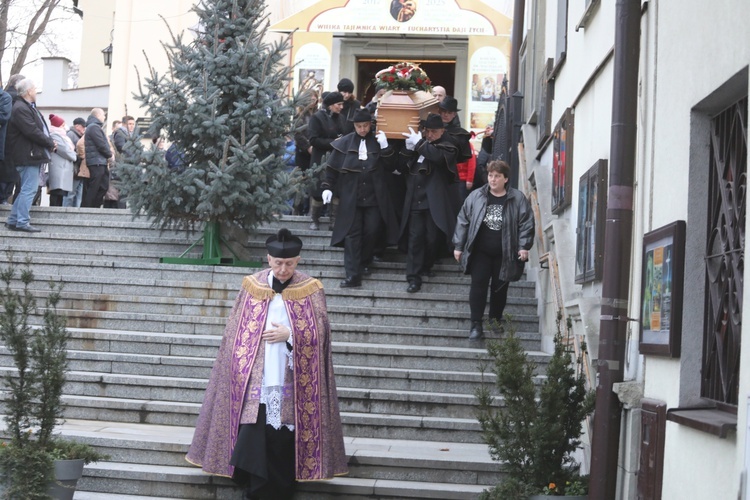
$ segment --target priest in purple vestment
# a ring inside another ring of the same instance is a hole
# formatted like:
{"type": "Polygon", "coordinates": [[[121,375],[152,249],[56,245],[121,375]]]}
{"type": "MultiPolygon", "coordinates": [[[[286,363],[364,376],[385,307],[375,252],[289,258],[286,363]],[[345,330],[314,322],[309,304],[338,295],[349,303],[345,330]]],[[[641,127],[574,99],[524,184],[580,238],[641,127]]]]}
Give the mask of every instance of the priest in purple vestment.
{"type": "Polygon", "coordinates": [[[245,489],[245,499],[291,499],[297,481],[323,480],[348,473],[332,360],[330,332],[325,296],[321,282],[296,270],[303,242],[285,228],[266,240],[270,269],[245,277],[227,324],[206,392],[187,459],[208,473],[229,477],[245,489]]]}

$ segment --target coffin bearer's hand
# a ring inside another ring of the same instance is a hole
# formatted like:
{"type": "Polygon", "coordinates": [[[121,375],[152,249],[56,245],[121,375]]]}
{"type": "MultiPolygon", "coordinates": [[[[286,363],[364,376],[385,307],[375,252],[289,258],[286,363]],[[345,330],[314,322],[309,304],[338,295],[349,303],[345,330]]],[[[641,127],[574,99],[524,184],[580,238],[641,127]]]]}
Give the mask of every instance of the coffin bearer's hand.
{"type": "Polygon", "coordinates": [[[377,141],[381,148],[382,149],[386,149],[388,146],[388,142],[384,131],[382,130],[381,130],[377,132],[376,136],[375,136],[377,141]]]}
{"type": "Polygon", "coordinates": [[[529,251],[527,250],[522,249],[518,251],[518,256],[519,260],[526,261],[528,260],[529,256],[529,251]]]}
{"type": "Polygon", "coordinates": [[[460,262],[462,251],[458,250],[454,250],[454,257],[457,262],[460,262]]]}
{"type": "Polygon", "coordinates": [[[327,189],[322,192],[322,200],[324,204],[327,204],[331,202],[332,198],[332,191],[327,189]]]}
{"type": "Polygon", "coordinates": [[[409,128],[410,133],[402,133],[403,136],[406,137],[405,144],[406,148],[413,151],[416,145],[422,138],[421,132],[415,132],[410,126],[409,128]]]}

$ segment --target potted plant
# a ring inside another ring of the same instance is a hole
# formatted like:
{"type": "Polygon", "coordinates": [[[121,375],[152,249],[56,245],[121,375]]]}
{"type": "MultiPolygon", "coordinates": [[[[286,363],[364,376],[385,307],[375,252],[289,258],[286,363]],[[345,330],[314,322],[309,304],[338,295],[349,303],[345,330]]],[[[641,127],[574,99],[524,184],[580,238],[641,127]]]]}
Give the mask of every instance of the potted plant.
{"type": "Polygon", "coordinates": [[[0,447],[0,482],[4,498],[21,499],[45,499],[49,498],[72,499],[76,481],[68,477],[56,478],[55,471],[62,469],[65,464],[56,462],[77,461],[78,478],[84,464],[104,458],[90,446],[61,439],[54,435],[54,429],[62,417],[62,393],[67,371],[67,343],[69,335],[66,329],[66,319],[57,312],[62,285],[51,285],[45,303],[42,326],[32,328],[28,319],[36,313],[36,301],[29,288],[34,279],[29,258],[20,272],[21,291],[12,287],[18,269],[9,253],[9,264],[0,273],[4,286],[0,291],[0,339],[11,357],[16,370],[5,373],[1,378],[5,397],[6,440],[0,447]]]}
{"type": "Polygon", "coordinates": [[[504,400],[504,408],[498,409],[492,406],[493,398],[487,386],[482,386],[476,393],[479,402],[478,417],[485,441],[489,447],[492,458],[503,462],[508,477],[493,489],[483,492],[481,499],[524,500],[541,496],[568,496],[574,498],[587,498],[588,477],[579,475],[580,466],[572,456],[579,446],[583,420],[594,409],[594,392],[586,389],[580,356],[575,361],[564,343],[560,329],[561,315],[558,315],[558,328],[554,340],[554,352],[548,364],[546,376],[538,392],[534,382],[536,366],[528,357],[515,333],[511,318],[507,314],[504,327],[505,335],[501,340],[488,342],[488,350],[492,360],[491,370],[496,376],[495,385],[499,394],[504,400]]]}

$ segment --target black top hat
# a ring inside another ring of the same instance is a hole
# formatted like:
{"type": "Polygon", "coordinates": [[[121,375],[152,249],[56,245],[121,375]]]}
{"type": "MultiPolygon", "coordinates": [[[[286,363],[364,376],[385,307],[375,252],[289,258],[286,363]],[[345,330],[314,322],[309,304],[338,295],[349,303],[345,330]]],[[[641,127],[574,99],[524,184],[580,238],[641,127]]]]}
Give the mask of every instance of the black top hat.
{"type": "Polygon", "coordinates": [[[430,113],[425,121],[424,126],[425,129],[441,129],[446,128],[441,118],[438,114],[430,113]]]}
{"type": "Polygon", "coordinates": [[[351,121],[355,123],[368,122],[372,121],[372,115],[366,109],[360,108],[355,113],[351,121]]]}
{"type": "Polygon", "coordinates": [[[441,110],[445,110],[451,112],[457,112],[461,110],[457,108],[458,102],[454,97],[450,96],[446,96],[438,105],[441,110]]]}
{"type": "Polygon", "coordinates": [[[337,103],[345,101],[344,100],[343,95],[339,92],[331,92],[323,99],[323,103],[327,106],[330,106],[337,103]]]}
{"type": "Polygon", "coordinates": [[[283,228],[278,231],[278,233],[267,238],[266,243],[268,254],[276,258],[291,258],[299,256],[303,244],[300,238],[293,235],[287,228],[283,228]]]}
{"type": "Polygon", "coordinates": [[[341,92],[347,92],[352,93],[354,90],[354,84],[351,80],[347,78],[342,78],[339,82],[337,86],[338,91],[341,92]]]}

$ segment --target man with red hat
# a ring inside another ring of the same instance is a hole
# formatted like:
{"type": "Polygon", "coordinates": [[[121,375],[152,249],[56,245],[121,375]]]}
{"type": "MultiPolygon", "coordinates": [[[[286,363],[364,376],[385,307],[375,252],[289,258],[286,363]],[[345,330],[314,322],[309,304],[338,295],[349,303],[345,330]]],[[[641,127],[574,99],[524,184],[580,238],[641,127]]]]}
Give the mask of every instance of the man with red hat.
{"type": "Polygon", "coordinates": [[[303,242],[286,228],[266,240],[269,268],[245,278],[226,327],[219,352],[211,374],[187,460],[211,474],[229,477],[245,489],[244,499],[292,499],[296,482],[327,479],[348,473],[331,353],[331,336],[324,291],[320,281],[296,270],[303,242]]]}

